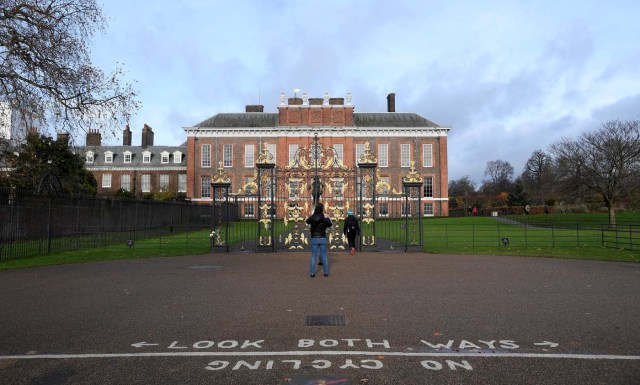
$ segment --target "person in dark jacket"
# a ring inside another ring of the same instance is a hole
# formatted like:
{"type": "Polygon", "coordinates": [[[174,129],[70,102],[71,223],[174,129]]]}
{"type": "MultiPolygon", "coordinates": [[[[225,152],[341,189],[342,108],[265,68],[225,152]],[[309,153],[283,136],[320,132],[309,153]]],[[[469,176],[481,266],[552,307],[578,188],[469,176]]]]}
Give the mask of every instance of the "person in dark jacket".
{"type": "Polygon", "coordinates": [[[315,271],[316,261],[319,253],[321,259],[325,278],[329,276],[329,269],[327,253],[327,246],[326,229],[332,226],[332,223],[330,219],[324,215],[324,207],[322,203],[317,203],[313,214],[306,219],[306,223],[310,225],[311,256],[310,277],[315,277],[315,271]]]}
{"type": "Polygon", "coordinates": [[[358,220],[354,216],[352,210],[348,210],[348,215],[345,220],[343,228],[343,233],[347,238],[350,250],[350,255],[355,255],[356,247],[355,242],[356,238],[360,231],[358,220]]]}

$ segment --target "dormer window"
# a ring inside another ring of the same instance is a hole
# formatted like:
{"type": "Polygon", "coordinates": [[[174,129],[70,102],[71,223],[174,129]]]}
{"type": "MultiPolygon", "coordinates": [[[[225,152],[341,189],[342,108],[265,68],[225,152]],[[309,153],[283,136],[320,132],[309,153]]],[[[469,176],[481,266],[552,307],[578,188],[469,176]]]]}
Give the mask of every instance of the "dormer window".
{"type": "Polygon", "coordinates": [[[164,164],[168,164],[169,162],[169,152],[165,151],[161,152],[161,163],[164,164]]]}
{"type": "Polygon", "coordinates": [[[86,154],[86,163],[93,163],[94,161],[94,152],[90,151],[89,150],[86,154]]]}
{"type": "Polygon", "coordinates": [[[178,164],[182,162],[182,152],[178,151],[175,151],[173,154],[173,163],[174,163],[178,164]]]}
{"type": "Polygon", "coordinates": [[[126,163],[131,163],[132,157],[132,153],[129,151],[125,151],[123,154],[123,162],[126,163]]]}
{"type": "Polygon", "coordinates": [[[143,157],[143,163],[150,163],[151,161],[151,152],[147,151],[145,151],[142,153],[143,157]]]}
{"type": "Polygon", "coordinates": [[[108,151],[104,153],[105,157],[105,163],[112,163],[113,161],[113,152],[109,151],[108,151]]]}

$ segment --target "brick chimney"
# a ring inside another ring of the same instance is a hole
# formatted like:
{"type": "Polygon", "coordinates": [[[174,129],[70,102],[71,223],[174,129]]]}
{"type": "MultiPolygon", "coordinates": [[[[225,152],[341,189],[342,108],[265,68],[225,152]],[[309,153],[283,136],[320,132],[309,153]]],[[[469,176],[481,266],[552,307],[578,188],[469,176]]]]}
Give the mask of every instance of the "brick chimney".
{"type": "Polygon", "coordinates": [[[262,105],[246,105],[246,111],[247,113],[252,112],[264,112],[264,106],[262,105]]]}
{"type": "Polygon", "coordinates": [[[395,112],[395,93],[389,93],[387,97],[387,104],[388,108],[387,112],[395,112]]]}
{"type": "Polygon", "coordinates": [[[70,136],[68,132],[66,131],[57,131],[57,141],[61,143],[66,143],[68,146],[69,142],[70,136]]]}
{"type": "Polygon", "coordinates": [[[89,129],[89,130],[86,135],[86,146],[101,146],[101,135],[99,130],[97,129],[89,129]]]}
{"type": "Polygon", "coordinates": [[[153,144],[154,138],[154,134],[151,127],[146,124],[144,124],[142,132],[142,138],[141,147],[144,148],[149,147],[155,145],[153,144]]]}
{"type": "Polygon", "coordinates": [[[132,134],[129,126],[128,123],[123,131],[123,146],[131,146],[132,138],[132,134]]]}

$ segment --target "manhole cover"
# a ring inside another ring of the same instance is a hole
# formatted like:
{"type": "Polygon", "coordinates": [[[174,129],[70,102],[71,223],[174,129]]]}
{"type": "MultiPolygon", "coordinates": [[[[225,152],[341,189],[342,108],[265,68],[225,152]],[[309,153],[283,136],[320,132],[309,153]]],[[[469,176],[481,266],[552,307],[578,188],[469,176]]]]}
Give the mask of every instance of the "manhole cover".
{"type": "Polygon", "coordinates": [[[219,269],[223,267],[219,265],[193,265],[195,266],[191,266],[185,267],[188,269],[219,269]]]}
{"type": "Polygon", "coordinates": [[[305,317],[305,326],[345,326],[345,320],[344,315],[313,315],[305,317]]]}

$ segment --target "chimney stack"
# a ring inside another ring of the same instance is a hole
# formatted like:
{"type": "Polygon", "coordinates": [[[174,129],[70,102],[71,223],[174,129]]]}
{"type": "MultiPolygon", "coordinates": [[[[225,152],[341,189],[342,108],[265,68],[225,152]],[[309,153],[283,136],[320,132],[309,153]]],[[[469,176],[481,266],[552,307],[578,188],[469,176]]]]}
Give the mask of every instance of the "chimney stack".
{"type": "Polygon", "coordinates": [[[153,144],[154,138],[154,134],[151,127],[146,124],[145,123],[142,132],[142,138],[141,147],[144,148],[149,147],[155,145],[153,144]]]}
{"type": "Polygon", "coordinates": [[[246,111],[247,113],[252,112],[264,112],[264,106],[262,105],[246,105],[246,111]]]}
{"type": "Polygon", "coordinates": [[[68,132],[66,131],[57,131],[57,141],[61,143],[66,143],[68,146],[69,142],[70,136],[68,132]]]}
{"type": "Polygon", "coordinates": [[[89,130],[86,135],[86,146],[101,146],[101,135],[99,130],[97,129],[89,129],[89,130]]]}
{"type": "Polygon", "coordinates": [[[388,111],[386,112],[395,112],[395,93],[389,93],[387,97],[387,101],[388,111]]]}
{"type": "Polygon", "coordinates": [[[129,125],[127,124],[123,132],[123,146],[131,146],[132,136],[129,125]]]}

